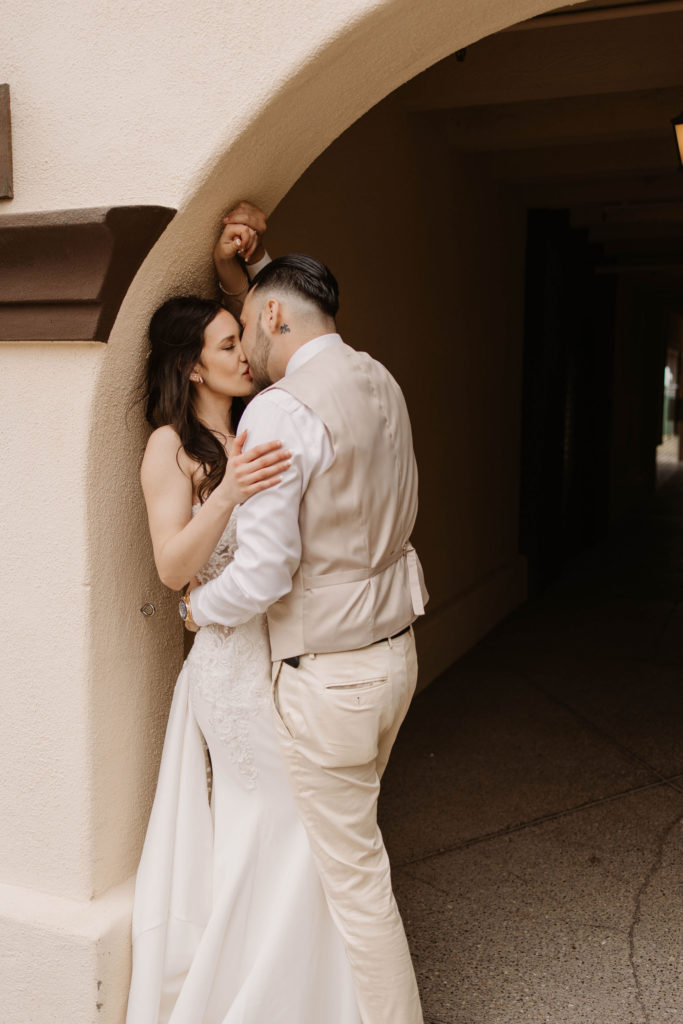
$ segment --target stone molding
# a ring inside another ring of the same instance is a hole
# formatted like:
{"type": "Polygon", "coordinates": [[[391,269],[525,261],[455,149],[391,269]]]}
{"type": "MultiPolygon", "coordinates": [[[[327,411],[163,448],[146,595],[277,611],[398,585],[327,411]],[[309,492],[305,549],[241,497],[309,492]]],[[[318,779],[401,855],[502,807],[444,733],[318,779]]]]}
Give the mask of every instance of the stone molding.
{"type": "Polygon", "coordinates": [[[107,341],[122,301],[139,267],[175,214],[175,209],[159,206],[119,206],[0,216],[0,341],[107,341]]]}

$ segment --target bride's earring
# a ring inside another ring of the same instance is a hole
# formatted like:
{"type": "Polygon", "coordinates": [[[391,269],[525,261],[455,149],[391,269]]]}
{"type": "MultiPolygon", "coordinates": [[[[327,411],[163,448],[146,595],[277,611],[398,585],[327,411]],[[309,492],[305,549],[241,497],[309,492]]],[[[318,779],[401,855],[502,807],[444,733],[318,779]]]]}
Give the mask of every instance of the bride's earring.
{"type": "Polygon", "coordinates": [[[202,377],[198,374],[198,373],[194,372],[190,374],[190,378],[188,378],[192,381],[200,384],[204,382],[202,377]]]}

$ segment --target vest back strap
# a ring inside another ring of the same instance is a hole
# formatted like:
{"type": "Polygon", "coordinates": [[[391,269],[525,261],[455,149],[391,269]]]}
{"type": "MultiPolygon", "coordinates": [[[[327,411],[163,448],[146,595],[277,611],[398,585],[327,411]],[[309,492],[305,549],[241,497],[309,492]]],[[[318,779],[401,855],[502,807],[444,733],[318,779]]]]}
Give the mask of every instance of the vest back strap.
{"type": "Polygon", "coordinates": [[[303,584],[305,589],[311,589],[335,586],[347,583],[360,582],[371,579],[385,571],[398,562],[402,557],[406,560],[413,610],[416,615],[423,615],[425,611],[420,584],[417,561],[417,554],[412,544],[408,543],[399,551],[390,556],[373,569],[367,568],[312,576],[303,574],[303,584]]]}

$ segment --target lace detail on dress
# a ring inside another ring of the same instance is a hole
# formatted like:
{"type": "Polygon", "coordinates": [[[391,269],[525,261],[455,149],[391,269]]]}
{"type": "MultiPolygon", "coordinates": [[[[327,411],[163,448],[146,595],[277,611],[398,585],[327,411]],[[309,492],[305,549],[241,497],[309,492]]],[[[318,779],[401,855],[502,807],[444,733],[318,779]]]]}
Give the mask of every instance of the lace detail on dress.
{"type": "MultiPolygon", "coordinates": [[[[250,723],[268,704],[270,678],[270,649],[265,615],[259,615],[236,627],[211,624],[200,629],[186,662],[191,699],[198,695],[209,705],[211,725],[216,733],[226,745],[231,759],[236,765],[250,788],[255,786],[258,775],[249,739],[250,723]]],[[[233,513],[220,540],[206,565],[197,575],[202,583],[214,578],[230,563],[236,550],[236,519],[233,513]]]]}
{"type": "MultiPolygon", "coordinates": [[[[222,571],[233,559],[237,547],[236,524],[236,516],[234,510],[220,539],[206,564],[198,571],[197,576],[202,584],[218,576],[222,571]]],[[[201,505],[195,504],[192,510],[193,516],[200,509],[201,505]]]]}

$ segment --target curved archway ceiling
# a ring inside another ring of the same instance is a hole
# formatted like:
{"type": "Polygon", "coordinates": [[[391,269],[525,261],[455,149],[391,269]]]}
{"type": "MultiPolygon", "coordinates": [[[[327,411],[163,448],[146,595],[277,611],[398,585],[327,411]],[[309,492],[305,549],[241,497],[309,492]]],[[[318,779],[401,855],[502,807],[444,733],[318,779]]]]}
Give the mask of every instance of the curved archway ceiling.
{"type": "Polygon", "coordinates": [[[586,229],[599,254],[597,272],[630,274],[679,284],[683,273],[683,180],[672,139],[671,118],[683,105],[683,65],[680,42],[683,37],[683,4],[676,2],[627,3],[601,0],[552,12],[477,42],[463,54],[445,59],[402,88],[404,103],[423,117],[449,147],[472,156],[501,187],[517,190],[528,207],[570,208],[574,225],[586,229]]]}

